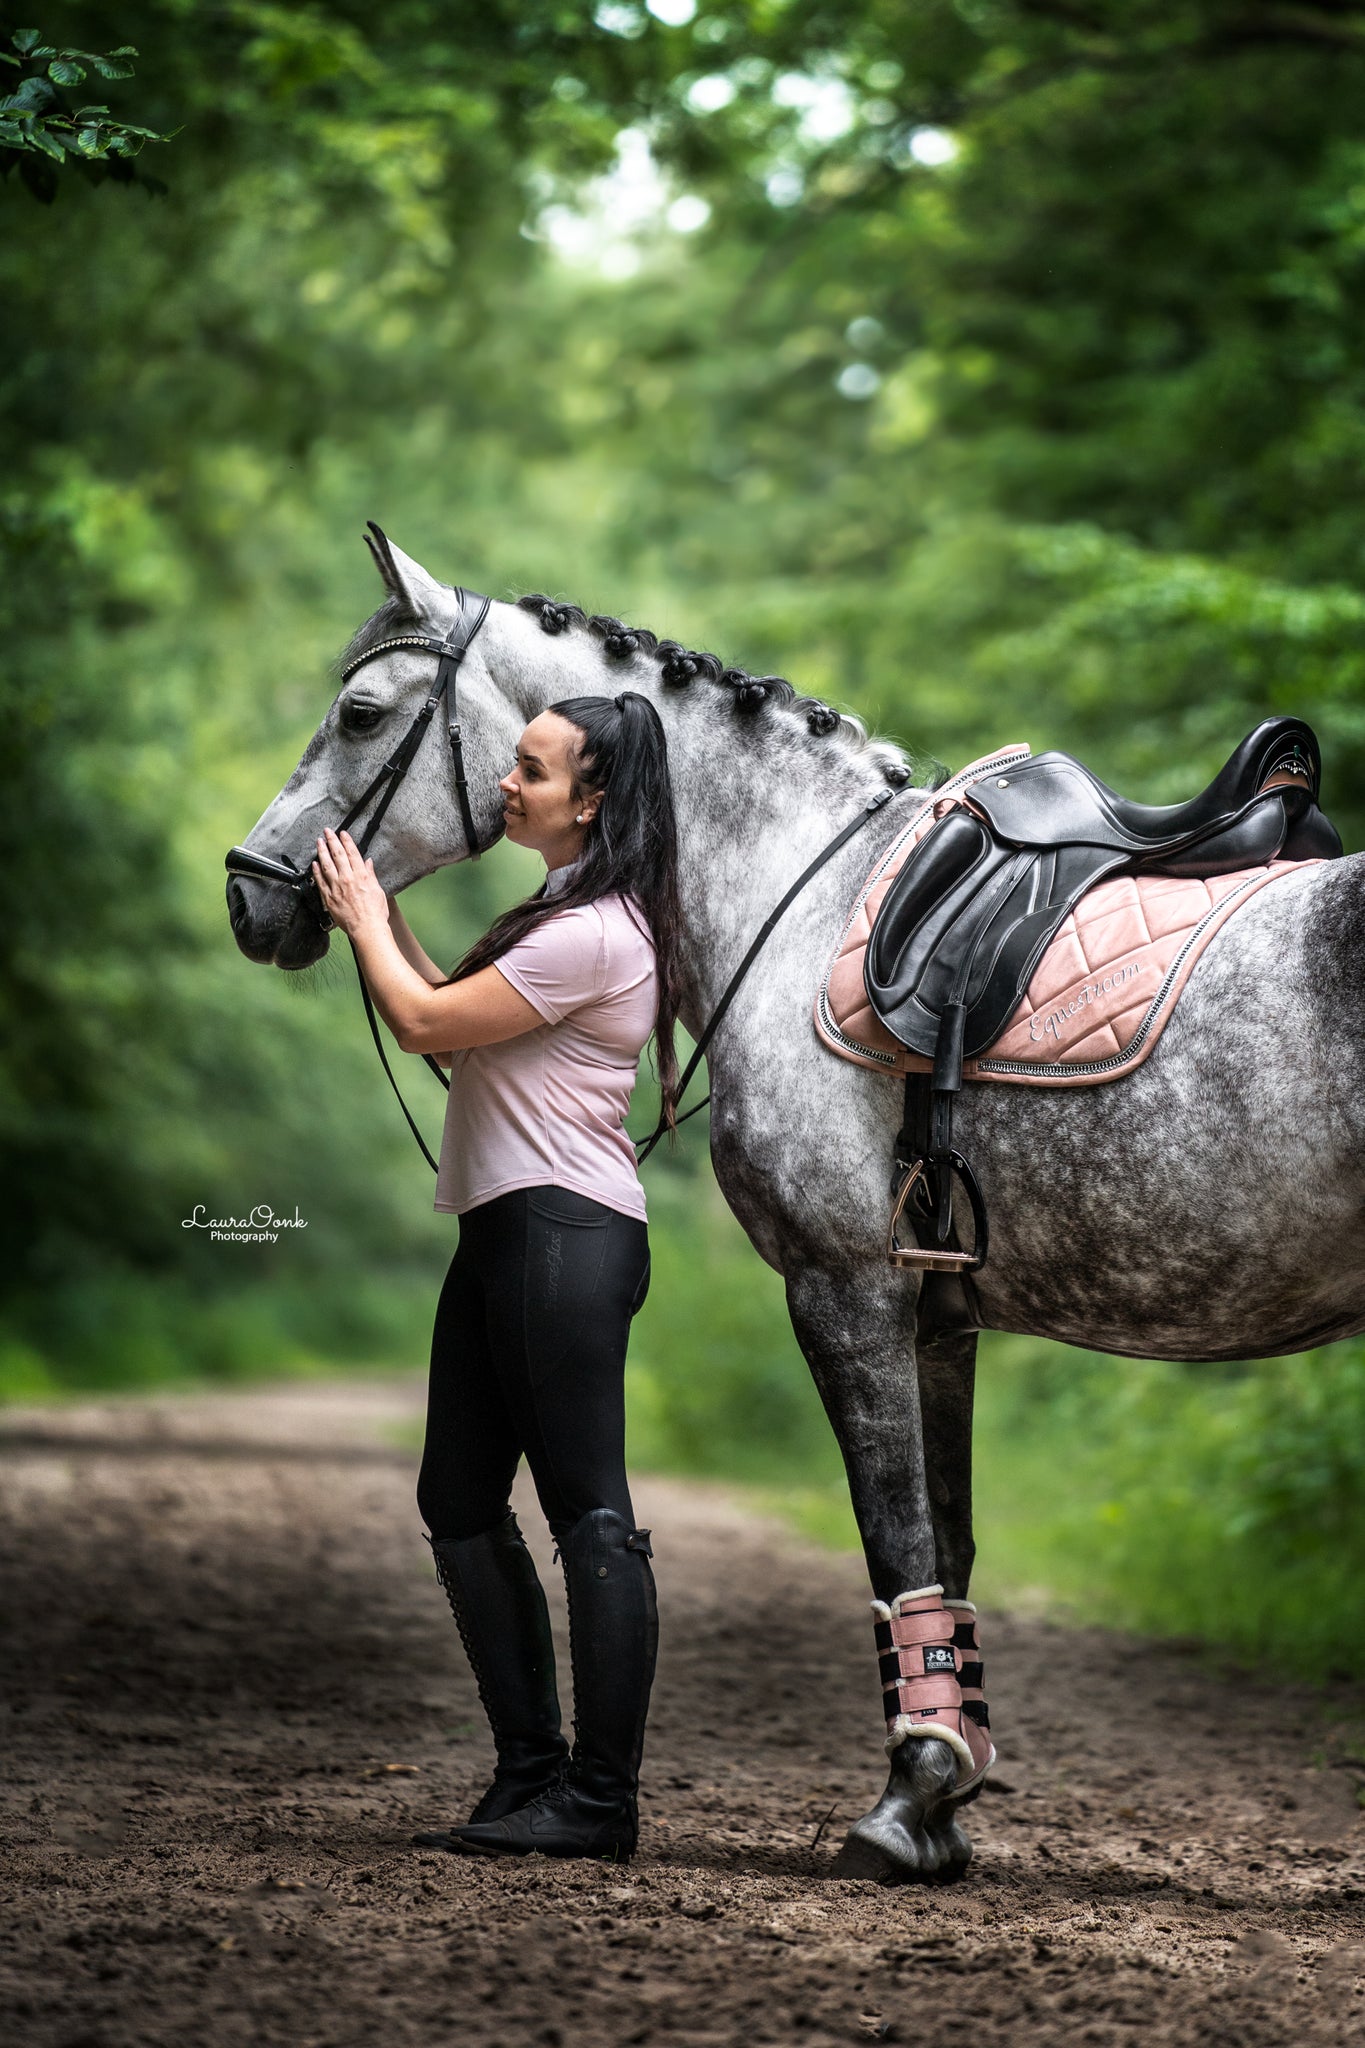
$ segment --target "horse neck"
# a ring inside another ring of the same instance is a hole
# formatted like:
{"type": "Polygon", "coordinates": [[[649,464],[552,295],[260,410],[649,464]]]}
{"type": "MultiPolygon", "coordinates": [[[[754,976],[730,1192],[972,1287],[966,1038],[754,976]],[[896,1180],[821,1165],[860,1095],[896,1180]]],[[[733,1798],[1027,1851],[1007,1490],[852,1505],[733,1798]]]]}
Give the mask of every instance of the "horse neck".
{"type": "Polygon", "coordinates": [[[499,607],[490,648],[499,684],[527,720],[563,696],[638,690],[655,704],[666,732],[679,842],[679,874],[684,926],[682,1021],[694,1036],[711,1012],[760,925],[806,865],[886,782],[876,761],[835,737],[810,742],[800,720],[776,706],[749,715],[737,713],[727,691],[701,679],[681,691],[664,687],[656,664],[646,659],[608,668],[599,650],[577,633],[547,640],[531,622],[499,607]]]}
{"type": "Polygon", "coordinates": [[[668,734],[679,839],[680,888],[686,933],[684,1022],[693,1034],[709,1016],[758,929],[805,867],[886,783],[875,765],[833,740],[821,759],[799,747],[763,746],[761,732],[732,736],[730,708],[720,708],[701,744],[675,746],[675,724],[681,739],[701,721],[669,721],[666,704],[660,707],[668,734]]]}

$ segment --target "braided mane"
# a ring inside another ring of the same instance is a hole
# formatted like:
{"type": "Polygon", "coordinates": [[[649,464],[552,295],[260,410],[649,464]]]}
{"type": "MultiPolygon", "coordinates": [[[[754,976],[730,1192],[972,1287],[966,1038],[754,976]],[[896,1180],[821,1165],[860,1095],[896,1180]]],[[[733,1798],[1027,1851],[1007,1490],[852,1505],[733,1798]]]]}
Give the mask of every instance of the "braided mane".
{"type": "Polygon", "coordinates": [[[658,661],[664,686],[680,689],[700,679],[729,691],[736,714],[756,715],[767,703],[802,723],[813,738],[834,737],[851,750],[870,754],[888,784],[899,788],[911,781],[915,769],[902,748],[887,740],[872,739],[856,714],[838,712],[822,700],[800,695],[786,678],[772,675],[756,677],[742,669],[724,664],[715,654],[686,649],[676,641],[661,639],[646,628],[629,626],[613,616],[586,614],[581,607],[534,592],[517,600],[518,605],[537,616],[542,630],[553,637],[572,627],[583,627],[600,641],[606,657],[619,660],[642,653],[658,661]]]}

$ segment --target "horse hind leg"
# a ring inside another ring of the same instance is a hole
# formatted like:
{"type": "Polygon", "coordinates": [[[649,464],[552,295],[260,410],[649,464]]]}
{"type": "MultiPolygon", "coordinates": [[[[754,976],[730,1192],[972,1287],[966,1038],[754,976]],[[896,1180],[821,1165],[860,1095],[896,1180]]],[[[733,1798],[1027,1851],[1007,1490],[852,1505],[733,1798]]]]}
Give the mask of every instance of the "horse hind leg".
{"type": "MultiPolygon", "coordinates": [[[[842,1274],[809,1267],[788,1276],[787,1295],[793,1325],[840,1445],[874,1592],[884,1612],[907,1587],[927,1587],[934,1579],[937,1545],[928,1489],[917,1382],[913,1369],[915,1294],[900,1275],[865,1266],[842,1274]]],[[[959,1757],[949,1742],[924,1734],[897,1741],[891,1752],[887,1789],[874,1809],[853,1825],[833,1867],[833,1874],[897,1882],[946,1882],[963,1876],[973,1853],[959,1818],[961,1801],[953,1796],[962,1774],[959,1757]]]]}

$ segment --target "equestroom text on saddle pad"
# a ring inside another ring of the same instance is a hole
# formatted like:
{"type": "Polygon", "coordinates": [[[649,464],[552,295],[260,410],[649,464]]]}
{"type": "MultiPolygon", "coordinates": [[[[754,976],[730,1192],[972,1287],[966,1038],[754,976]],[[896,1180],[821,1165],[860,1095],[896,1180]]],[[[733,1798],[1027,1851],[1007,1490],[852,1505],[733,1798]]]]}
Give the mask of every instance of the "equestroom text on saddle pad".
{"type": "MultiPolygon", "coordinates": [[[[1027,991],[998,1039],[983,1054],[962,1064],[963,1079],[1055,1086],[1093,1085],[1126,1076],[1151,1053],[1201,953],[1235,911],[1268,883],[1318,862],[1277,860],[1261,866],[1205,878],[1125,874],[1094,885],[1065,918],[1030,979],[1027,991]]],[[[933,1061],[903,1048],[878,1019],[865,992],[864,957],[879,908],[910,852],[975,782],[1029,756],[1029,746],[1018,743],[968,765],[928,799],[878,861],[859,891],[844,931],[818,987],[814,1015],[817,1032],[829,1049],[859,1064],[898,1073],[929,1073],[933,1061]]]]}

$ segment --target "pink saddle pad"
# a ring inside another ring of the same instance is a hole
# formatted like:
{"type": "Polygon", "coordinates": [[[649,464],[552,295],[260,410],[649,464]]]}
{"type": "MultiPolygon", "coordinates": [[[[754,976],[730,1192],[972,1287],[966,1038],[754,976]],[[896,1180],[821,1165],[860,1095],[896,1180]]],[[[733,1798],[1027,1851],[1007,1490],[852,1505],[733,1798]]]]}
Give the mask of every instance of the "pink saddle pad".
{"type": "MultiPolygon", "coordinates": [[[[1058,930],[1000,1038],[985,1053],[964,1063],[963,1078],[1051,1086],[1093,1085],[1129,1074],[1151,1053],[1203,949],[1240,906],[1278,877],[1319,863],[1277,861],[1255,868],[1205,879],[1120,875],[1088,891],[1058,930]]],[[[867,999],[863,972],[865,952],[881,902],[914,846],[978,779],[1028,755],[1030,748],[1019,743],[972,763],[926,800],[877,863],[857,894],[848,922],[817,989],[814,1018],[817,1033],[830,1049],[861,1065],[897,1072],[930,1071],[932,1062],[904,1049],[878,1020],[867,999]]]]}

